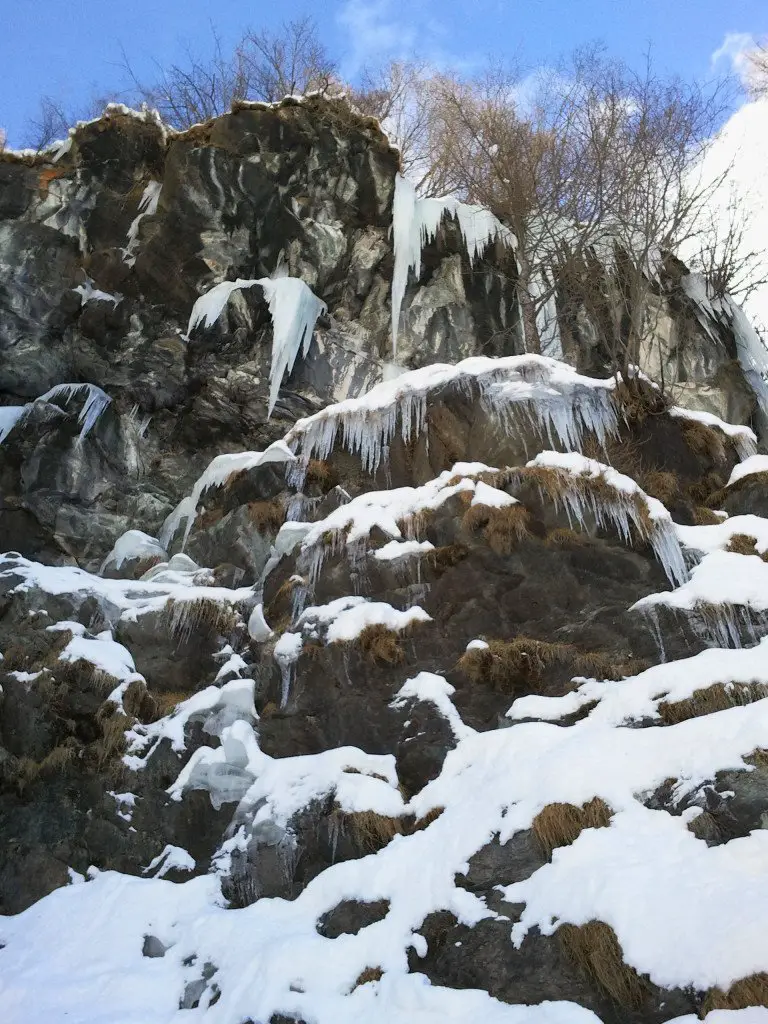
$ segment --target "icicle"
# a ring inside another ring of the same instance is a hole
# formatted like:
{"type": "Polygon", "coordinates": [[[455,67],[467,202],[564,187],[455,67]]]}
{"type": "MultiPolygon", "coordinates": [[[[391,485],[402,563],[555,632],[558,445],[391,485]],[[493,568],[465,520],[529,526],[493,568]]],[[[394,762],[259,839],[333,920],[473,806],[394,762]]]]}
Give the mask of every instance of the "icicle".
{"type": "Polygon", "coordinates": [[[513,233],[487,210],[479,206],[461,203],[453,197],[435,198],[419,198],[412,183],[397,173],[393,206],[394,265],[391,300],[393,360],[397,355],[397,336],[401,310],[410,271],[418,278],[421,271],[421,253],[423,244],[433,240],[444,217],[450,215],[457,220],[465,248],[473,264],[490,243],[498,238],[505,246],[515,247],[517,243],[513,233]]]}
{"type": "Polygon", "coordinates": [[[162,188],[162,183],[157,181],[150,181],[144,191],[138,207],[139,212],[130,225],[127,237],[127,245],[123,252],[123,260],[129,266],[134,266],[136,259],[135,251],[138,245],[139,226],[143,218],[156,214],[162,188]]]}
{"type": "Polygon", "coordinates": [[[303,645],[303,640],[300,633],[285,632],[281,637],[274,649],[273,656],[281,670],[281,699],[280,708],[284,709],[287,705],[294,666],[300,655],[303,645]]]}
{"type": "Polygon", "coordinates": [[[104,411],[111,402],[111,398],[100,388],[91,384],[77,384],[67,383],[57,385],[38,398],[36,402],[52,402],[57,399],[63,400],[67,405],[77,393],[83,390],[87,390],[87,396],[78,416],[78,421],[82,427],[77,441],[83,441],[96,424],[104,411]]]}
{"type": "Polygon", "coordinates": [[[301,347],[303,359],[307,355],[317,320],[327,307],[304,282],[297,278],[281,277],[275,280],[267,280],[262,283],[271,314],[273,325],[272,359],[270,373],[270,394],[268,416],[273,411],[283,377],[291,372],[301,347]]]}
{"type": "Polygon", "coordinates": [[[326,311],[326,306],[300,278],[280,276],[276,278],[244,279],[221,282],[196,300],[188,321],[187,336],[202,321],[207,329],[218,319],[233,291],[260,286],[269,307],[273,328],[272,354],[270,372],[270,388],[268,412],[270,417],[276,403],[281,382],[286,374],[290,374],[301,349],[303,358],[307,356],[318,317],[326,311]]]}
{"type": "Polygon", "coordinates": [[[184,537],[182,543],[182,550],[186,543],[197,514],[197,507],[201,497],[208,489],[222,486],[233,474],[254,469],[266,464],[291,462],[295,457],[283,441],[276,441],[263,452],[248,452],[225,454],[215,457],[195,483],[192,492],[182,500],[164,522],[159,538],[162,546],[168,549],[178,528],[182,522],[186,522],[184,537]]]}

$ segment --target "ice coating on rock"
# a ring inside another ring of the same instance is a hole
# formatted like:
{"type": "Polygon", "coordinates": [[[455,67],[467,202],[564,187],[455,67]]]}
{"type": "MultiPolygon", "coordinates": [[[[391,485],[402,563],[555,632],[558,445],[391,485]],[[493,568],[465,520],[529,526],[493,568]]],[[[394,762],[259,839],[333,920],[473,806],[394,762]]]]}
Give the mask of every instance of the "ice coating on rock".
{"type": "Polygon", "coordinates": [[[340,433],[344,449],[359,454],[365,470],[373,473],[387,456],[398,426],[404,443],[424,431],[427,420],[427,399],[434,390],[449,384],[468,392],[475,385],[487,410],[499,417],[504,428],[511,434],[527,424],[544,434],[551,444],[580,449],[584,435],[592,431],[601,445],[618,430],[617,412],[612,398],[616,382],[612,378],[601,380],[579,374],[573,367],[553,359],[529,354],[499,358],[471,357],[456,364],[432,364],[378,384],[362,396],[333,404],[312,416],[298,421],[285,440],[305,459],[326,459],[333,449],[340,433]]]}
{"type": "Polygon", "coordinates": [[[281,383],[285,375],[291,372],[300,350],[305,358],[311,343],[317,319],[328,308],[301,279],[282,275],[274,278],[243,279],[221,282],[196,300],[190,315],[187,331],[187,336],[201,321],[207,329],[218,319],[233,291],[260,286],[269,307],[273,328],[272,355],[270,371],[270,388],[268,412],[270,416],[276,403],[281,383]]]}
{"type": "Polygon", "coordinates": [[[391,305],[393,360],[397,353],[397,336],[401,309],[410,271],[414,272],[416,279],[420,276],[422,246],[435,238],[440,225],[446,216],[452,216],[457,220],[466,250],[472,263],[482,254],[490,243],[498,239],[506,246],[514,248],[516,244],[515,236],[488,210],[479,206],[462,203],[453,197],[433,198],[418,198],[414,185],[401,175],[396,174],[393,206],[393,218],[394,264],[391,305]]]}
{"type": "Polygon", "coordinates": [[[248,471],[267,464],[278,464],[294,460],[295,456],[283,441],[276,441],[262,452],[247,452],[223,454],[214,458],[196,482],[191,493],[182,500],[164,522],[159,539],[161,545],[168,550],[181,523],[186,522],[182,548],[186,545],[189,534],[197,514],[197,507],[201,497],[210,488],[222,486],[235,473],[248,471]]]}

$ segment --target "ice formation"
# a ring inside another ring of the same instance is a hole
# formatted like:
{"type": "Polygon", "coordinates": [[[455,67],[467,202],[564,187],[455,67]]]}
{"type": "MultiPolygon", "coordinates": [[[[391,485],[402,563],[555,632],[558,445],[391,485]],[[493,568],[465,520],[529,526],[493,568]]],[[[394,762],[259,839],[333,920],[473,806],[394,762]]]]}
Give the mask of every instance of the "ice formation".
{"type": "Polygon", "coordinates": [[[681,612],[688,617],[692,625],[710,645],[724,648],[741,646],[743,635],[753,644],[768,631],[768,564],[758,557],[715,549],[703,557],[700,563],[691,570],[690,579],[673,591],[649,595],[636,603],[633,608],[653,615],[662,609],[681,612]]]}
{"type": "Polygon", "coordinates": [[[63,383],[55,386],[32,402],[22,406],[0,407],[0,444],[13,429],[23,424],[36,407],[48,405],[57,415],[62,412],[55,403],[60,402],[66,405],[76,396],[85,393],[85,399],[78,415],[78,423],[82,424],[78,440],[82,442],[96,424],[105,410],[111,402],[111,398],[98,386],[85,383],[63,383]]]}
{"type": "Polygon", "coordinates": [[[285,632],[278,641],[272,654],[281,671],[281,699],[280,708],[285,708],[288,701],[292,670],[301,653],[303,642],[301,633],[285,632]]]}
{"type": "Polygon", "coordinates": [[[690,420],[698,422],[721,431],[733,441],[740,460],[746,460],[756,454],[757,438],[755,434],[749,427],[731,424],[712,414],[702,411],[695,411],[677,407],[672,407],[668,410],[670,417],[690,420]]]}
{"type": "Polygon", "coordinates": [[[132,529],[121,535],[116,541],[112,549],[103,562],[100,570],[102,574],[109,566],[119,571],[126,561],[150,559],[154,558],[167,562],[168,556],[166,551],[157,539],[139,530],[132,529]]]}
{"type": "Polygon", "coordinates": [[[253,470],[263,465],[284,463],[294,460],[295,456],[283,441],[276,441],[262,452],[246,452],[227,454],[216,456],[195,483],[191,493],[182,500],[164,522],[159,539],[161,546],[167,549],[171,546],[175,535],[182,522],[186,524],[182,544],[184,548],[197,514],[197,507],[202,496],[209,489],[223,486],[233,474],[253,470]]]}
{"type": "Polygon", "coordinates": [[[145,188],[139,203],[139,211],[129,227],[127,238],[127,244],[123,252],[123,260],[129,266],[134,266],[136,259],[136,252],[139,241],[139,229],[141,221],[146,217],[150,217],[156,214],[162,189],[162,183],[158,181],[150,181],[145,188]]]}
{"type": "Polygon", "coordinates": [[[75,292],[80,295],[82,304],[85,305],[89,302],[109,301],[115,306],[122,300],[122,295],[108,293],[95,287],[93,281],[87,276],[85,282],[72,289],[75,292]]]}
{"type": "Polygon", "coordinates": [[[574,452],[564,453],[546,451],[541,453],[527,464],[527,468],[552,470],[561,475],[564,484],[553,497],[556,503],[561,502],[571,521],[583,523],[585,511],[589,511],[599,526],[613,525],[625,543],[632,543],[630,525],[636,529],[641,537],[649,542],[658,560],[672,583],[681,584],[689,578],[678,538],[670,514],[661,502],[644,493],[635,481],[608,466],[574,452]],[[614,493],[615,498],[607,500],[588,484],[599,480],[614,493]]]}
{"type": "Polygon", "coordinates": [[[419,198],[413,184],[397,173],[393,206],[394,265],[391,302],[393,359],[397,357],[397,336],[401,309],[410,270],[419,278],[421,270],[421,251],[424,244],[434,239],[444,217],[453,216],[458,223],[466,250],[473,264],[483,253],[489,244],[498,239],[506,246],[514,248],[517,243],[512,232],[487,210],[479,206],[461,203],[453,197],[433,198],[419,198]]]}
{"type": "Polygon", "coordinates": [[[502,424],[510,433],[527,425],[543,433],[553,446],[557,441],[567,447],[580,448],[585,433],[594,432],[600,445],[618,430],[618,418],[613,399],[614,379],[600,380],[583,376],[566,364],[543,356],[525,355],[500,358],[472,357],[455,364],[435,364],[411,371],[376,386],[359,398],[349,399],[327,407],[314,415],[298,421],[285,439],[304,459],[329,457],[340,432],[343,445],[348,451],[359,454],[365,469],[372,473],[387,459],[390,444],[399,424],[403,440],[407,442],[426,428],[428,394],[450,383],[465,391],[476,385],[486,406],[501,417],[502,424]]]}
{"type": "Polygon", "coordinates": [[[251,279],[239,279],[218,284],[196,300],[189,318],[187,336],[202,321],[205,327],[209,327],[219,318],[233,291],[258,286],[262,288],[271,314],[273,334],[268,414],[271,415],[276,403],[281,383],[286,374],[290,374],[300,350],[305,358],[311,344],[317,319],[328,308],[301,279],[285,276],[271,278],[251,279]]]}
{"type": "Polygon", "coordinates": [[[721,298],[711,296],[704,278],[698,274],[687,274],[681,281],[682,287],[695,306],[699,323],[710,338],[716,340],[712,328],[712,323],[721,323],[733,331],[736,343],[737,356],[742,369],[757,398],[763,417],[768,417],[768,349],[740,306],[728,296],[721,298]]]}

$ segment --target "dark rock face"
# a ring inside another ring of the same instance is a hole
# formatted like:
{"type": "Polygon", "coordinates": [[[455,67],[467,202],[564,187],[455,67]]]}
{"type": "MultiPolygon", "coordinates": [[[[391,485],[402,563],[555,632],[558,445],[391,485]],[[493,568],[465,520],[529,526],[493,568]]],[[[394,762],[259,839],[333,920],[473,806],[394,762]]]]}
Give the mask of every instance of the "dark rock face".
{"type": "MultiPolygon", "coordinates": [[[[632,604],[671,585],[638,528],[621,536],[588,507],[577,522],[534,478],[512,472],[554,442],[534,416],[505,421],[472,382],[440,386],[426,396],[424,429],[406,440],[397,431],[377,472],[369,474],[339,440],[327,459],[255,465],[224,476],[198,498],[183,556],[167,562],[161,545],[99,569],[117,538],[131,528],[159,536],[164,520],[216,455],[268,448],[300,418],[372,386],[387,373],[393,257],[390,230],[397,157],[377,128],[339,104],[316,100],[243,108],[189,132],[169,137],[155,121],[118,112],[75,131],[70,150],[55,163],[0,159],[0,325],[0,430],[5,406],[29,406],[0,446],[0,538],[19,555],[0,559],[0,911],[15,915],[92,867],[177,882],[214,872],[221,881],[221,905],[241,911],[263,900],[296,901],[327,871],[419,837],[445,809],[389,814],[344,808],[338,778],[276,821],[266,792],[244,801],[258,779],[245,746],[251,740],[273,763],[338,755],[341,781],[362,773],[354,756],[380,758],[399,809],[437,779],[464,736],[529,726],[507,716],[514,698],[570,695],[584,671],[617,680],[659,660],[656,638],[632,604]],[[460,490],[401,530],[432,546],[416,560],[381,561],[376,552],[391,538],[376,526],[358,547],[329,539],[315,572],[298,546],[277,549],[285,521],[316,523],[372,489],[416,488],[472,460],[512,471],[496,491],[525,514],[525,528],[500,540],[472,518],[471,493],[460,490]],[[269,276],[281,261],[329,306],[306,359],[298,362],[268,420],[271,324],[260,288],[235,292],[217,324],[185,334],[195,298],[220,281],[269,276]],[[381,629],[334,641],[322,630],[305,631],[293,661],[280,662],[277,645],[300,628],[300,610],[350,596],[424,614],[403,630],[381,629]],[[466,647],[477,641],[522,649],[506,676],[472,670],[466,647]],[[111,399],[96,424],[84,430],[84,394],[33,401],[53,386],[68,382],[96,385],[111,399]],[[24,560],[89,571],[60,586],[30,578],[24,560]],[[62,654],[74,639],[112,644],[109,666],[62,654]],[[450,701],[400,692],[422,673],[438,676],[450,701]],[[271,631],[252,625],[259,603],[271,631]]],[[[593,1010],[605,1024],[657,1024],[699,1009],[700,993],[662,990],[643,979],[643,1001],[617,1006],[595,973],[579,969],[558,938],[533,929],[514,947],[509,934],[522,913],[499,889],[527,880],[549,862],[533,826],[502,839],[496,828],[455,875],[455,885],[489,912],[470,925],[446,907],[421,920],[402,967],[450,989],[481,989],[510,1004],[566,999],[593,1010]]],[[[406,292],[399,357],[408,368],[475,355],[503,356],[520,352],[510,254],[493,250],[473,269],[451,223],[424,249],[422,278],[406,292]]],[[[586,429],[583,450],[635,478],[688,526],[715,500],[730,512],[763,514],[768,490],[761,474],[723,491],[738,454],[726,436],[670,415],[663,402],[644,412],[622,407],[617,434],[603,443],[586,429]]],[[[722,328],[708,336],[672,286],[660,299],[661,360],[710,410],[746,423],[754,399],[734,361],[734,339],[722,328]]],[[[648,807],[674,816],[701,807],[690,831],[712,847],[767,826],[768,772],[758,759],[754,772],[727,771],[676,804],[672,784],[642,799],[648,807]]],[[[388,921],[392,903],[375,892],[337,902],[319,915],[311,939],[342,944],[388,921]]],[[[190,957],[178,1008],[204,1008],[220,999],[221,963],[190,957]]],[[[674,628],[664,636],[666,659],[685,658],[705,647],[694,629],[674,628]]],[[[164,935],[146,931],[139,945],[146,960],[166,957],[164,935]]],[[[565,353],[584,370],[601,366],[600,351],[583,345],[565,353]]],[[[371,962],[351,990],[379,981],[382,971],[371,962]]],[[[556,721],[565,730],[591,712],[589,704],[556,721]]],[[[300,1022],[293,1011],[258,1018],[300,1022]]]]}

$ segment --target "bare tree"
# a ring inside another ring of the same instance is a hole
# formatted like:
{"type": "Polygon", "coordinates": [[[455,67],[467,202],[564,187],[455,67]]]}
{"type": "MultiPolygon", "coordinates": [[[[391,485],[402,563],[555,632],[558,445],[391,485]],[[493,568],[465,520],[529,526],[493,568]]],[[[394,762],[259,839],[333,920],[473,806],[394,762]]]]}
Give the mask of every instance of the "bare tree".
{"type": "Polygon", "coordinates": [[[381,67],[364,69],[358,86],[349,91],[349,97],[354,107],[364,114],[376,117],[391,139],[400,149],[402,173],[411,180],[421,195],[441,195],[453,190],[458,185],[449,162],[441,158],[441,123],[435,116],[435,109],[445,88],[445,78],[425,62],[397,60],[381,67]]]}
{"type": "Polygon", "coordinates": [[[315,91],[326,91],[336,84],[336,64],[319,39],[315,22],[309,16],[283,23],[282,29],[277,33],[249,30],[237,47],[235,53],[237,63],[244,73],[248,94],[251,98],[274,102],[288,95],[303,94],[315,91]]]}
{"type": "MultiPolygon", "coordinates": [[[[718,85],[708,88],[657,75],[650,60],[639,73],[595,50],[582,51],[554,72],[526,77],[496,70],[473,82],[444,78],[435,114],[441,124],[441,148],[437,158],[449,166],[461,193],[467,200],[490,208],[517,235],[517,289],[526,349],[540,352],[542,330],[548,330],[546,315],[575,324],[579,316],[588,319],[604,340],[612,368],[628,376],[642,348],[653,335],[659,304],[655,300],[665,255],[706,236],[701,216],[728,172],[708,181],[697,171],[728,100],[718,85]]],[[[723,254],[722,244],[710,249],[712,259],[723,254]]]]}
{"type": "Polygon", "coordinates": [[[213,52],[207,57],[201,57],[188,50],[184,62],[158,68],[159,78],[154,84],[147,84],[140,79],[123,53],[123,65],[131,80],[134,92],[141,101],[158,110],[164,121],[176,128],[183,129],[227,112],[235,101],[248,99],[272,102],[281,99],[286,95],[328,89],[334,81],[335,64],[319,40],[314,22],[306,17],[285,23],[278,32],[248,30],[230,53],[225,52],[220,39],[212,25],[213,52]]]}
{"type": "Polygon", "coordinates": [[[67,107],[61,100],[45,94],[40,100],[37,114],[28,120],[25,132],[24,145],[37,151],[41,152],[57,140],[66,139],[68,132],[78,121],[98,117],[109,101],[103,97],[93,97],[78,110],[67,107]]]}

